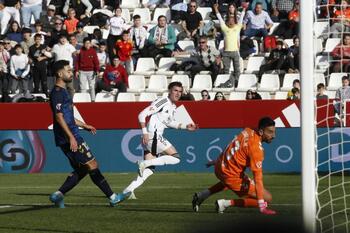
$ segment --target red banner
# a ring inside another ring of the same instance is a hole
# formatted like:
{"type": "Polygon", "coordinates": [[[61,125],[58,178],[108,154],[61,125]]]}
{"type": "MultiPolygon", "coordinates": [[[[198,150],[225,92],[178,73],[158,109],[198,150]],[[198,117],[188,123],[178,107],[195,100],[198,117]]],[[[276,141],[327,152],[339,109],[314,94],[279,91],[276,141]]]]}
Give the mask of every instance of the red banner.
{"type": "MultiPolygon", "coordinates": [[[[232,128],[255,127],[259,119],[264,116],[269,116],[278,122],[277,125],[281,127],[299,127],[300,123],[300,112],[299,101],[273,100],[266,100],[262,101],[224,101],[220,102],[216,101],[179,102],[178,105],[184,105],[194,121],[201,128],[232,128]]],[[[143,102],[135,102],[131,103],[127,102],[119,103],[114,102],[112,103],[79,103],[75,105],[79,113],[85,122],[95,126],[98,129],[122,129],[139,128],[137,117],[140,111],[150,103],[143,102]]],[[[1,116],[0,127],[1,130],[21,129],[31,129],[35,130],[46,129],[52,124],[52,114],[48,103],[24,103],[6,104],[0,104],[0,112],[1,116]]],[[[321,101],[318,105],[318,117],[319,126],[332,126],[334,119],[334,113],[331,101],[321,101]]]]}

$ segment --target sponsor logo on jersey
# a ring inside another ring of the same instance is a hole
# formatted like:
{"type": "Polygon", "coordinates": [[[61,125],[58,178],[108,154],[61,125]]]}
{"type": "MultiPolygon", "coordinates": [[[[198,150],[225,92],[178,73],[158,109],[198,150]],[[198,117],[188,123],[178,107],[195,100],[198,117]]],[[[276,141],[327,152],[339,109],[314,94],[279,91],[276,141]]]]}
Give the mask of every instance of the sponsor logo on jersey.
{"type": "Polygon", "coordinates": [[[262,168],[262,161],[258,161],[257,163],[256,161],[256,167],[260,169],[262,168]]]}
{"type": "Polygon", "coordinates": [[[61,105],[63,104],[59,103],[57,104],[56,105],[56,109],[60,111],[61,109],[61,105]]]}

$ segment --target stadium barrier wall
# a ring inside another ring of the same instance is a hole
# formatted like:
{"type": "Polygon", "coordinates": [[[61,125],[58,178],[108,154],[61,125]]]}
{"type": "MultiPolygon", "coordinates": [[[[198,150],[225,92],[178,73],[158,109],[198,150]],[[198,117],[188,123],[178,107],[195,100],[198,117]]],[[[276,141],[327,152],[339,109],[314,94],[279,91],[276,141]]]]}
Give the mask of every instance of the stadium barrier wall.
{"type": "MultiPolygon", "coordinates": [[[[177,149],[182,159],[179,165],[160,168],[159,170],[174,171],[207,172],[212,170],[205,168],[205,163],[216,158],[222,150],[245,126],[254,127],[261,116],[271,116],[278,123],[277,138],[270,144],[264,144],[265,151],[264,172],[300,172],[301,166],[300,152],[299,103],[290,101],[262,101],[258,103],[253,101],[229,101],[225,103],[199,102],[193,104],[183,103],[195,122],[199,124],[200,129],[194,132],[170,129],[166,130],[165,136],[177,149]]],[[[0,173],[69,172],[71,169],[67,160],[59,148],[55,147],[53,133],[49,129],[52,125],[52,117],[48,104],[44,103],[36,104],[0,104],[0,111],[2,118],[0,124],[0,173]]],[[[136,172],[135,162],[142,158],[141,132],[138,128],[137,114],[148,103],[99,103],[93,104],[77,104],[77,113],[84,121],[97,127],[98,133],[94,136],[85,131],[80,132],[96,157],[103,171],[114,172],[136,172]]],[[[342,159],[350,158],[350,148],[338,148],[334,146],[330,148],[332,156],[332,166],[336,168],[341,165],[342,159]],[[339,156],[341,149],[345,152],[345,157],[341,158],[339,156]]],[[[331,136],[332,140],[350,139],[350,129],[336,128],[329,132],[340,136],[331,136]]],[[[328,137],[320,138],[320,143],[329,144],[328,137]]],[[[321,158],[328,158],[328,150],[321,153],[321,158]]]]}

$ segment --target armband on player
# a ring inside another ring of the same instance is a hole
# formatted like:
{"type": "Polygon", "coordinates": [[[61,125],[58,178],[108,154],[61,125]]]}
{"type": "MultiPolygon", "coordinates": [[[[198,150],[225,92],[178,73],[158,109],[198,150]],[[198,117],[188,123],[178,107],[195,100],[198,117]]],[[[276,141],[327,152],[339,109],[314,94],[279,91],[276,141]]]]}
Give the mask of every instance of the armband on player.
{"type": "Polygon", "coordinates": [[[143,127],[142,130],[143,135],[144,134],[148,134],[148,131],[146,127],[143,127]]]}

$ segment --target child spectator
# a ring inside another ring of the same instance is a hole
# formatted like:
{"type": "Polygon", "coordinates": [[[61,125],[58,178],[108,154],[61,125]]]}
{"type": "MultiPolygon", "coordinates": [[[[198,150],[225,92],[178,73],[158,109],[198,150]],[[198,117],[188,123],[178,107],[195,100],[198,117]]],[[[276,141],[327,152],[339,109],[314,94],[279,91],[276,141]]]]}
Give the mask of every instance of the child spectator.
{"type": "Polygon", "coordinates": [[[82,45],[83,43],[84,38],[85,38],[89,36],[87,32],[83,31],[84,24],[81,22],[80,21],[77,25],[77,31],[75,33],[76,38],[78,43],[82,45]]]}
{"type": "Polygon", "coordinates": [[[77,29],[77,25],[79,22],[79,21],[76,17],[75,19],[76,14],[75,10],[72,8],[71,7],[68,11],[68,16],[66,20],[64,21],[64,25],[63,27],[67,32],[69,35],[75,33],[77,29]]]}
{"type": "Polygon", "coordinates": [[[20,88],[20,92],[26,94],[29,92],[28,83],[28,76],[30,69],[28,57],[27,55],[23,53],[23,50],[21,46],[17,44],[14,48],[16,53],[11,57],[10,62],[10,73],[13,79],[12,81],[11,92],[14,93],[19,85],[20,88]]]}
{"type": "Polygon", "coordinates": [[[132,62],[132,58],[131,57],[133,49],[133,44],[129,37],[129,35],[128,31],[123,31],[122,35],[122,39],[117,41],[116,44],[116,48],[117,52],[116,52],[121,62],[125,67],[129,75],[133,70],[132,62]]]}
{"type": "Polygon", "coordinates": [[[316,98],[319,99],[328,99],[328,97],[325,93],[325,85],[323,83],[319,83],[317,86],[317,93],[316,98]]]}

